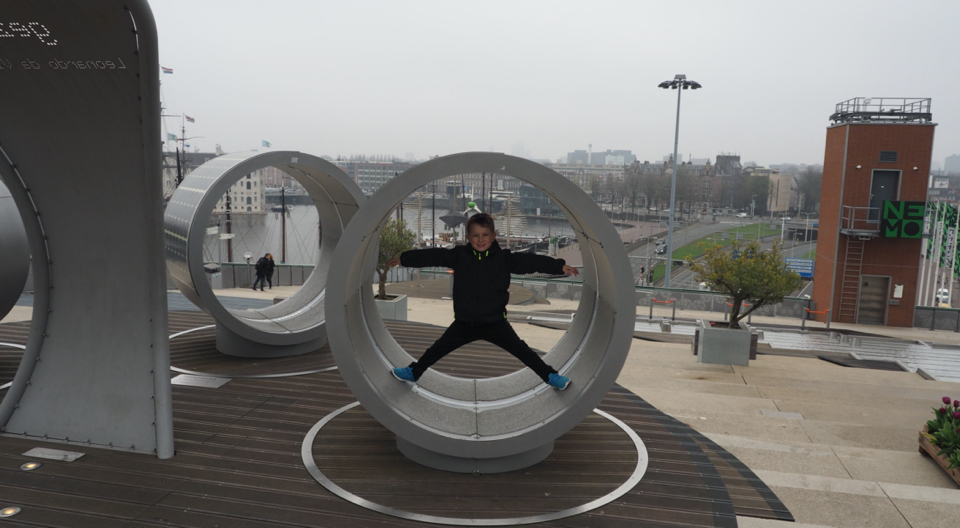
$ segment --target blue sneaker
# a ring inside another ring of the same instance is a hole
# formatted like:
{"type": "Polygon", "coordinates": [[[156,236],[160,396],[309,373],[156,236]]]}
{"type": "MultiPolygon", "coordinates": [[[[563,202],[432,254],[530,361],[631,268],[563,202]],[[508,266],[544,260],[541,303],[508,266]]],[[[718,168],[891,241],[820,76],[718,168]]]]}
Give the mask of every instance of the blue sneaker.
{"type": "Polygon", "coordinates": [[[569,378],[560,375],[556,373],[551,373],[548,378],[548,384],[553,387],[559,390],[565,390],[569,386],[571,382],[569,378]]]}
{"type": "Polygon", "coordinates": [[[399,380],[404,381],[413,382],[417,382],[414,378],[412,368],[410,367],[404,367],[402,368],[394,368],[392,371],[393,376],[399,380]]]}

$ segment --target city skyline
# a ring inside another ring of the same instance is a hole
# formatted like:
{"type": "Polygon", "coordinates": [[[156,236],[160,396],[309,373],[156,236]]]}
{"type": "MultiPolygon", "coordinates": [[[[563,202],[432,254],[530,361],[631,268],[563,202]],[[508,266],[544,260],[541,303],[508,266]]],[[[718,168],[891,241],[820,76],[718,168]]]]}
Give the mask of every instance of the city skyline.
{"type": "MultiPolygon", "coordinates": [[[[411,152],[419,159],[465,151],[491,150],[512,153],[519,144],[528,158],[557,160],[592,143],[594,150],[623,149],[653,163],[672,150],[677,93],[656,86],[681,72],[705,87],[683,94],[679,150],[685,157],[714,158],[720,152],[736,152],[761,165],[822,163],[828,118],[837,103],[856,97],[930,97],[937,130],[933,159],[935,168],[960,150],[960,101],[951,96],[958,75],[948,64],[960,42],[950,23],[960,15],[960,4],[926,0],[911,6],[921,19],[907,27],[902,21],[902,4],[894,1],[834,3],[822,1],[775,4],[758,1],[649,5],[632,2],[489,2],[471,5],[433,1],[344,3],[287,1],[265,6],[251,1],[191,3],[173,0],[152,5],[159,29],[161,65],[175,71],[162,76],[165,113],[190,115],[186,134],[193,148],[211,152],[218,143],[227,151],[273,148],[333,156],[391,154],[405,160],[411,152]]],[[[180,134],[180,119],[166,118],[166,133],[180,134]]]]}

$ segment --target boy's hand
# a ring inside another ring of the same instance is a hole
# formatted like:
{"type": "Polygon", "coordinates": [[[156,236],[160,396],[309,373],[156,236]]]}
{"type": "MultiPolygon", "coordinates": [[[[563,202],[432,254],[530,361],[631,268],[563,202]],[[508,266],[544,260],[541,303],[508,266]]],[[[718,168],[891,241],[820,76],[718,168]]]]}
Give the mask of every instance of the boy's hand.
{"type": "Polygon", "coordinates": [[[568,265],[564,265],[562,268],[563,273],[568,276],[575,276],[579,275],[579,271],[575,268],[568,265]]]}
{"type": "Polygon", "coordinates": [[[400,265],[400,257],[396,257],[391,259],[386,262],[386,269],[390,269],[399,265],[400,265]]]}

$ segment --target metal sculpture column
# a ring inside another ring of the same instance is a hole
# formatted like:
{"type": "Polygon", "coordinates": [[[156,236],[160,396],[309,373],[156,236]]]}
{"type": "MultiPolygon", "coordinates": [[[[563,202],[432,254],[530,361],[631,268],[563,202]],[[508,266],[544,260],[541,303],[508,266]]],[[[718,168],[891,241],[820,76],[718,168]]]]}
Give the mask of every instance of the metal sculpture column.
{"type": "Polygon", "coordinates": [[[398,447],[407,457],[429,467],[458,472],[494,473],[519,469],[541,461],[552,452],[554,440],[581,422],[610,390],[623,366],[632,338],[635,321],[635,297],[629,263],[619,235],[600,208],[575,184],[540,164],[507,155],[488,153],[466,153],[437,158],[408,170],[379,189],[365,204],[347,227],[337,249],[328,279],[326,308],[330,346],[344,380],[366,410],[396,435],[398,447]],[[572,326],[544,359],[574,383],[563,393],[546,386],[529,368],[493,379],[468,379],[449,376],[430,368],[415,386],[395,380],[390,373],[391,367],[408,365],[412,359],[387,332],[374,303],[372,285],[379,233],[394,208],[407,196],[428,183],[453,175],[486,172],[513,176],[539,187],[563,212],[576,233],[583,257],[583,293],[572,326]]]}
{"type": "Polygon", "coordinates": [[[33,0],[4,3],[3,29],[13,38],[0,38],[0,116],[0,175],[16,201],[29,241],[35,288],[33,322],[21,365],[0,407],[0,429],[7,435],[156,454],[161,458],[173,457],[173,444],[165,281],[162,247],[162,195],[160,171],[159,75],[156,28],[149,7],[144,0],[102,0],[95,2],[33,0]]]}
{"type": "Polygon", "coordinates": [[[344,228],[357,211],[364,198],[358,185],[342,170],[321,158],[300,152],[279,151],[267,153],[236,153],[214,158],[190,173],[170,199],[165,213],[166,255],[170,275],[182,293],[199,307],[211,314],[217,321],[217,350],[228,355],[263,358],[296,355],[311,352],[327,344],[323,303],[329,265],[344,228]],[[216,297],[204,272],[203,246],[210,215],[220,198],[243,176],[266,167],[275,167],[294,177],[308,191],[317,209],[322,228],[322,242],[314,270],[297,292],[279,304],[256,310],[227,310],[216,297]]]}
{"type": "Polygon", "coordinates": [[[23,290],[28,276],[30,260],[29,248],[25,231],[18,210],[9,191],[0,180],[0,257],[4,261],[3,272],[0,276],[0,319],[3,319],[17,302],[23,290]]]}

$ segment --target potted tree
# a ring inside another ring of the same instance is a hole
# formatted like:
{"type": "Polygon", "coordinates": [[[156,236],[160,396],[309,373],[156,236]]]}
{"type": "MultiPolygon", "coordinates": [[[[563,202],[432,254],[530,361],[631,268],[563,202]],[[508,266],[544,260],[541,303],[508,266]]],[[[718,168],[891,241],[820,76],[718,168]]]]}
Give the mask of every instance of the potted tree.
{"type": "Polygon", "coordinates": [[[378,257],[376,267],[376,271],[378,275],[378,290],[375,301],[382,318],[407,320],[407,304],[405,295],[387,295],[386,290],[387,273],[389,269],[387,262],[392,259],[400,256],[402,252],[412,249],[417,234],[407,228],[405,221],[390,218],[382,230],[378,242],[378,257]]]}
{"type": "Polygon", "coordinates": [[[732,306],[728,323],[701,320],[698,332],[698,360],[703,363],[714,363],[746,366],[750,360],[750,330],[741,328],[740,322],[750,314],[763,306],[781,302],[787,294],[801,287],[802,278],[787,267],[781,252],[782,243],[775,242],[771,250],[764,251],[758,239],[746,242],[733,241],[727,249],[720,245],[698,244],[704,252],[702,260],[695,261],[688,256],[687,264],[694,273],[698,282],[704,282],[712,290],[726,294],[732,306]],[[745,303],[750,307],[742,310],[745,303]]]}

